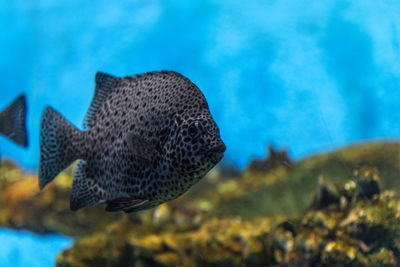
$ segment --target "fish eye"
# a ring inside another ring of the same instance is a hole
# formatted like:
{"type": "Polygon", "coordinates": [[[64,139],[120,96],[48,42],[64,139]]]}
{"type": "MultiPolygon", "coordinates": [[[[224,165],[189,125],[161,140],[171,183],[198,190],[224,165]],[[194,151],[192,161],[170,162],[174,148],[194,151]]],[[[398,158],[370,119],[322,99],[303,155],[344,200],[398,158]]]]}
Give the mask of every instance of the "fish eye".
{"type": "Polygon", "coordinates": [[[188,134],[191,136],[189,137],[195,138],[199,136],[201,132],[201,130],[199,126],[198,122],[194,122],[190,124],[188,128],[188,134]]]}

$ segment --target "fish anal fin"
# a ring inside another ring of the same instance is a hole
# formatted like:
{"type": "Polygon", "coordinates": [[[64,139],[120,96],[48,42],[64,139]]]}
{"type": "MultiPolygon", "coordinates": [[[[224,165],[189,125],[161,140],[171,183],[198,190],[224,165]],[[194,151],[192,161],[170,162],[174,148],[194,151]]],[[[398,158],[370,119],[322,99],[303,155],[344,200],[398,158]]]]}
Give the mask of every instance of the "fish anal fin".
{"type": "Polygon", "coordinates": [[[104,202],[105,192],[92,178],[88,176],[88,170],[87,165],[84,161],[80,161],[77,165],[75,169],[74,174],[73,183],[70,196],[70,210],[74,211],[84,207],[91,206],[104,202]]]}
{"type": "Polygon", "coordinates": [[[95,91],[91,103],[84,120],[83,127],[87,129],[91,128],[95,123],[100,109],[102,105],[108,96],[113,90],[121,79],[117,77],[101,72],[97,72],[95,76],[95,91]]]}
{"type": "Polygon", "coordinates": [[[123,211],[127,213],[141,210],[146,208],[143,206],[149,201],[146,199],[140,199],[124,197],[121,197],[108,201],[107,200],[107,204],[106,211],[112,212],[119,211],[123,211]]]}

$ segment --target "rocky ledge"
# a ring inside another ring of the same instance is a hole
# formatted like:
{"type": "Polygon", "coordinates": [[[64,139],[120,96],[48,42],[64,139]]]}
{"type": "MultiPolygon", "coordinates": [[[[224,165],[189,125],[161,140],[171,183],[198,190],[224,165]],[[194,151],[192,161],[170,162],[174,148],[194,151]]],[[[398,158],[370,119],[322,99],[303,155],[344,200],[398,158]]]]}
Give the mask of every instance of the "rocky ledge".
{"type": "Polygon", "coordinates": [[[400,143],[391,142],[362,144],[296,161],[291,160],[285,151],[277,151],[271,147],[269,158],[253,161],[243,173],[216,168],[182,197],[151,210],[128,215],[117,213],[106,213],[103,206],[69,212],[69,194],[72,178],[72,170],[63,173],[43,191],[38,191],[36,175],[22,172],[13,164],[4,162],[1,166],[0,224],[6,227],[22,228],[41,233],[56,232],[77,237],[74,246],[60,253],[56,266],[228,266],[265,266],[269,265],[286,266],[400,266],[400,197],[398,193],[400,178],[400,143]]]}

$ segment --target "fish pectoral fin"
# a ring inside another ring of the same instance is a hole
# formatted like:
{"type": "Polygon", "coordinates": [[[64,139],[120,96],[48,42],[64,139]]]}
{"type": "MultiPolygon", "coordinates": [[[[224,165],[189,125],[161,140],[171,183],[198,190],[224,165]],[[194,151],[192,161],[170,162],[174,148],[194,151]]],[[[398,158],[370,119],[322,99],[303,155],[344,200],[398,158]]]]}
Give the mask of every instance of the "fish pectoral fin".
{"type": "Polygon", "coordinates": [[[137,158],[146,162],[153,162],[159,159],[161,155],[161,154],[157,149],[157,145],[150,142],[146,140],[142,137],[138,135],[132,134],[131,134],[127,136],[129,137],[128,144],[131,146],[129,147],[134,154],[137,158]]]}
{"type": "Polygon", "coordinates": [[[149,201],[146,199],[137,199],[133,198],[121,197],[122,198],[118,198],[108,201],[107,202],[106,212],[107,211],[113,212],[118,211],[123,211],[127,213],[140,210],[143,209],[143,205],[147,203],[149,201]]]}

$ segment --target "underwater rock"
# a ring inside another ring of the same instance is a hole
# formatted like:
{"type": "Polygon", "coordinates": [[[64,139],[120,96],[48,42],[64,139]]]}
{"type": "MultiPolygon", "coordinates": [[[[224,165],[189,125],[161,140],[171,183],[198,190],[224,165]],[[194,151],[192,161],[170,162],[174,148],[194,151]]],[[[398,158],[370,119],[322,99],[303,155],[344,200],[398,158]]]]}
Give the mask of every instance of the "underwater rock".
{"type": "Polygon", "coordinates": [[[316,191],[313,200],[312,206],[317,209],[322,209],[327,207],[333,204],[339,204],[340,202],[340,197],[338,191],[333,184],[329,182],[326,178],[321,175],[318,179],[318,181],[316,191]]]}
{"type": "Polygon", "coordinates": [[[72,248],[64,251],[57,257],[56,266],[91,266],[95,263],[100,266],[207,266],[211,265],[222,266],[237,266],[242,263],[251,266],[261,260],[266,262],[270,259],[269,255],[264,254],[265,244],[263,244],[263,238],[268,232],[273,221],[268,218],[262,218],[251,221],[236,219],[213,219],[203,224],[199,230],[180,233],[173,232],[143,235],[137,230],[130,228],[128,231],[117,223],[112,227],[107,228],[105,232],[79,239],[72,248]]]}
{"type": "MultiPolygon", "coordinates": [[[[148,223],[153,229],[176,227],[180,224],[182,230],[196,229],[202,223],[210,218],[219,217],[223,218],[238,217],[249,219],[260,216],[266,216],[294,214],[307,209],[312,201],[319,176],[328,177],[332,183],[346,184],[348,197],[340,197],[340,205],[345,206],[351,202],[352,191],[356,190],[354,182],[354,177],[360,176],[363,171],[363,166],[372,166],[380,176],[380,190],[390,189],[395,190],[400,188],[400,143],[392,142],[385,143],[370,143],[353,146],[325,154],[316,155],[293,163],[290,168],[281,164],[271,170],[264,172],[252,171],[250,167],[242,173],[236,173],[237,176],[228,175],[218,166],[209,172],[207,176],[181,197],[167,204],[170,209],[169,219],[168,223],[159,223],[156,218],[153,225],[153,212],[159,212],[155,209],[131,215],[138,223],[148,223]]],[[[73,168],[61,174],[61,180],[41,194],[37,192],[36,175],[23,173],[18,167],[6,161],[1,164],[0,174],[3,178],[0,182],[0,190],[4,191],[5,186],[14,184],[16,192],[10,186],[6,195],[12,199],[4,199],[4,193],[0,197],[0,224],[6,227],[23,228],[38,232],[59,232],[70,235],[79,235],[86,232],[93,232],[97,230],[97,224],[103,227],[112,221],[119,219],[123,215],[117,214],[103,215],[103,207],[89,208],[75,214],[69,210],[69,192],[72,180],[73,168]],[[31,178],[31,182],[25,181],[18,181],[27,176],[31,178]],[[79,219],[80,223],[78,227],[72,221],[79,219]],[[16,201],[17,196],[22,197],[24,201],[16,201]]]]}
{"type": "Polygon", "coordinates": [[[269,152],[267,157],[263,160],[257,159],[252,160],[249,165],[248,168],[249,171],[258,172],[267,172],[277,167],[282,165],[285,166],[290,167],[292,163],[292,161],[290,158],[286,149],[278,150],[274,148],[272,144],[269,144],[267,148],[268,152],[269,152]]]}
{"type": "MultiPolygon", "coordinates": [[[[156,266],[266,266],[274,265],[291,266],[398,266],[400,262],[400,196],[392,191],[376,192],[368,198],[360,196],[359,188],[353,180],[340,184],[334,185],[326,178],[321,176],[315,194],[320,196],[313,199],[323,199],[303,212],[288,216],[265,216],[249,219],[215,217],[204,221],[196,228],[179,229],[178,227],[172,227],[167,230],[147,233],[128,225],[126,221],[121,222],[117,221],[103,232],[78,239],[73,247],[62,252],[57,259],[56,266],[91,266],[92,264],[156,266]],[[339,205],[342,198],[347,199],[349,203],[343,208],[339,205]]],[[[355,173],[355,178],[360,180],[371,178],[376,182],[380,180],[377,171],[366,166],[355,173]]]]}
{"type": "MultiPolygon", "coordinates": [[[[213,215],[207,213],[198,227],[179,228],[175,226],[164,230],[146,234],[142,231],[117,222],[104,233],[100,233],[80,239],[73,247],[61,253],[57,260],[56,266],[90,266],[93,262],[128,264],[146,266],[200,266],[204,265],[221,266],[266,266],[270,265],[289,266],[398,266],[400,262],[400,196],[392,191],[381,191],[379,181],[383,180],[375,167],[361,166],[347,179],[335,176],[335,185],[330,181],[332,177],[319,175],[319,181],[314,193],[314,202],[307,210],[288,216],[266,216],[261,213],[257,216],[244,218],[234,217],[223,209],[225,202],[249,199],[252,194],[246,194],[240,190],[250,190],[260,188],[264,190],[269,186],[275,188],[283,180],[276,180],[276,177],[295,180],[296,174],[290,170],[279,168],[274,169],[274,176],[245,172],[242,176],[217,186],[215,190],[219,196],[214,196],[214,201],[210,200],[207,204],[195,203],[213,215]],[[103,256],[110,247],[117,250],[107,259],[103,256]],[[102,245],[98,242],[92,245],[90,240],[103,240],[107,241],[102,245]],[[368,193],[368,197],[361,197],[360,189],[368,193]],[[124,234],[109,233],[110,229],[124,234]],[[114,236],[123,236],[118,242],[114,236]]],[[[245,213],[234,206],[230,208],[243,215],[245,213]]],[[[290,194],[283,187],[279,194],[290,194]]],[[[299,192],[304,188],[295,183],[299,192]]],[[[209,186],[213,181],[204,181],[209,186]]],[[[260,205],[260,195],[256,193],[260,205]]]]}
{"type": "Polygon", "coordinates": [[[57,259],[56,266],[91,266],[95,265],[110,266],[225,266],[267,266],[271,265],[288,266],[369,266],[373,265],[398,266],[400,262],[398,250],[400,235],[400,196],[388,191],[371,199],[359,199],[347,212],[328,208],[316,210],[311,209],[304,213],[285,218],[279,217],[261,217],[250,220],[214,218],[203,223],[198,229],[179,232],[172,230],[145,234],[140,228],[131,227],[125,219],[108,226],[105,231],[90,236],[79,238],[73,247],[62,252],[57,259]]]}
{"type": "Polygon", "coordinates": [[[69,193],[72,181],[71,170],[60,174],[56,182],[41,192],[39,191],[37,175],[30,173],[21,171],[17,165],[8,161],[2,161],[0,165],[0,225],[4,227],[29,230],[40,234],[45,233],[56,232],[71,236],[89,234],[101,230],[111,222],[121,218],[121,214],[104,214],[104,207],[94,207],[81,212],[73,212],[69,211],[69,193]]]}
{"type": "Polygon", "coordinates": [[[7,163],[1,164],[0,173],[4,178],[0,182],[0,223],[7,227],[25,228],[39,232],[59,232],[70,235],[78,236],[74,245],[60,254],[57,261],[57,266],[125,265],[156,266],[231,265],[264,266],[268,265],[299,266],[329,266],[333,265],[356,266],[395,266],[400,264],[400,178],[400,143],[372,143],[354,146],[329,153],[317,155],[295,162],[289,167],[281,164],[264,172],[247,169],[242,173],[227,176],[219,167],[215,168],[188,192],[177,199],[150,210],[124,216],[120,214],[106,214],[103,207],[84,209],[75,213],[69,210],[69,194],[73,170],[63,173],[43,193],[38,193],[37,176],[25,173],[7,163]],[[29,211],[34,206],[34,212],[29,211]]]}
{"type": "Polygon", "coordinates": [[[373,198],[373,196],[378,194],[380,193],[379,176],[379,171],[374,167],[363,166],[363,167],[359,169],[354,171],[354,174],[357,179],[356,180],[357,190],[359,199],[360,198],[364,198],[369,199],[373,198]]]}

